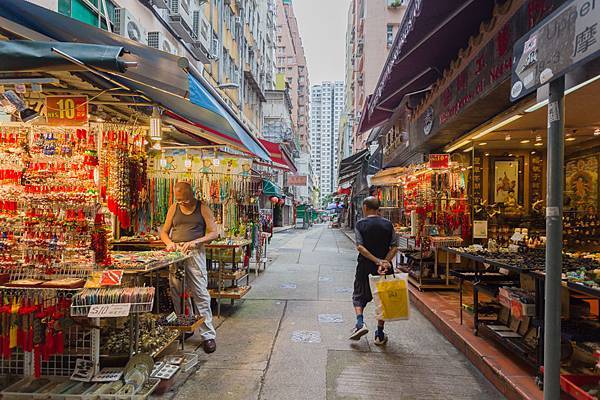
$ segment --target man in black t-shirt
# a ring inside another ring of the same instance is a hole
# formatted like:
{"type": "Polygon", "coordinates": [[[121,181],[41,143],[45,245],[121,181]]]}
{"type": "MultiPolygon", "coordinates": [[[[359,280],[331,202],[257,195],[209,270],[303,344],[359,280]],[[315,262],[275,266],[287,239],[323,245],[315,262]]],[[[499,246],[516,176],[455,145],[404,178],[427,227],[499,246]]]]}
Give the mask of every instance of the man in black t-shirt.
{"type": "MultiPolygon", "coordinates": [[[[359,253],[354,285],[353,300],[357,321],[350,337],[351,340],[358,340],[368,332],[363,316],[363,311],[367,304],[373,299],[369,283],[369,275],[383,275],[392,273],[392,261],[396,254],[397,248],[397,237],[392,223],[379,215],[379,200],[375,197],[367,197],[363,202],[363,212],[364,218],[357,222],[355,231],[356,235],[356,245],[359,253]]],[[[378,346],[386,343],[388,339],[384,332],[384,321],[379,320],[374,342],[378,346]]]]}

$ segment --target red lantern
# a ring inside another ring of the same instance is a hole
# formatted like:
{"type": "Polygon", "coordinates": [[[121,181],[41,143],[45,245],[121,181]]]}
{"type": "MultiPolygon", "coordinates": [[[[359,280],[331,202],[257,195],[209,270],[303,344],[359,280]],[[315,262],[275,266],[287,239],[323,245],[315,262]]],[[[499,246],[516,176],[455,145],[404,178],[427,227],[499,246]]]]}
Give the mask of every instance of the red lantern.
{"type": "Polygon", "coordinates": [[[279,201],[279,200],[276,196],[272,196],[270,199],[270,200],[273,204],[277,204],[279,201]]]}
{"type": "Polygon", "coordinates": [[[279,199],[279,205],[282,206],[285,204],[285,200],[283,199],[279,199]]]}

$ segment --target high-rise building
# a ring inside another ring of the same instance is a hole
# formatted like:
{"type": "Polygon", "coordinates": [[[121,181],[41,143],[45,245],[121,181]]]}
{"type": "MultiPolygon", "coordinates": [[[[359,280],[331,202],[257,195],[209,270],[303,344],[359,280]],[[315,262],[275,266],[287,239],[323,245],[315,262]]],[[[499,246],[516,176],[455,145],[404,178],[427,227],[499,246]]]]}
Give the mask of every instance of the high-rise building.
{"type": "Polygon", "coordinates": [[[338,150],[342,157],[346,157],[365,148],[366,142],[370,132],[358,133],[358,123],[367,98],[374,90],[394,39],[405,12],[409,0],[352,0],[350,6],[348,14],[348,24],[346,42],[346,87],[347,93],[344,112],[340,131],[342,136],[338,150]]]}
{"type": "Polygon", "coordinates": [[[337,168],[339,159],[338,152],[340,118],[344,105],[344,81],[331,82],[325,81],[320,84],[311,86],[310,130],[311,146],[311,160],[316,174],[319,178],[320,186],[320,201],[322,205],[326,197],[334,192],[337,187],[337,168]]]}
{"type": "Polygon", "coordinates": [[[275,58],[276,72],[276,89],[283,90],[288,86],[292,104],[292,117],[300,147],[302,153],[309,153],[310,149],[309,128],[309,90],[310,86],[307,65],[302,42],[292,4],[292,0],[277,0],[276,54],[275,58]]]}

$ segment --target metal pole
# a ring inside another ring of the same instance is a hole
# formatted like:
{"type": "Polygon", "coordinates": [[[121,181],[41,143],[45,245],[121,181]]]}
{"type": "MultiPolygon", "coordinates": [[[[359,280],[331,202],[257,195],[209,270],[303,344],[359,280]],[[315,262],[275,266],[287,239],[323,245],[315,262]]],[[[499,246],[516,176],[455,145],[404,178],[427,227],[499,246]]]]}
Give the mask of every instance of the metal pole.
{"type": "Polygon", "coordinates": [[[545,260],[545,309],[544,332],[544,400],[559,400],[561,393],[560,385],[561,299],[562,245],[562,229],[564,162],[564,91],[565,85],[564,76],[550,82],[549,93],[548,117],[547,160],[547,198],[546,221],[546,234],[547,238],[545,260]]]}

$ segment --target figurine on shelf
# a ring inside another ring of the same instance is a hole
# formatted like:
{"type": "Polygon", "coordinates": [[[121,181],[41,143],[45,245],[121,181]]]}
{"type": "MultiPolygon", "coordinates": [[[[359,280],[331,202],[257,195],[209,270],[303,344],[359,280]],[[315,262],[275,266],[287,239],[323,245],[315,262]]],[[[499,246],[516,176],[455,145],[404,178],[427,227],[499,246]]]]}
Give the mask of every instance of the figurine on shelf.
{"type": "Polygon", "coordinates": [[[216,239],[218,235],[218,228],[213,214],[208,206],[195,198],[191,185],[187,182],[178,182],[175,186],[174,191],[175,203],[171,205],[167,213],[165,223],[161,231],[161,239],[166,245],[169,251],[181,251],[192,256],[185,262],[186,288],[182,287],[182,281],[176,277],[176,267],[172,268],[170,276],[171,293],[176,312],[180,315],[188,315],[190,305],[192,314],[196,309],[205,319],[201,335],[204,340],[203,346],[205,353],[213,353],[216,349],[215,341],[216,333],[212,323],[212,314],[210,306],[211,299],[207,287],[207,275],[205,245],[216,239]],[[193,302],[191,305],[187,300],[184,308],[181,307],[182,299],[186,297],[188,291],[193,302]]]}

